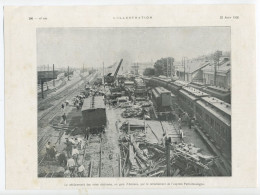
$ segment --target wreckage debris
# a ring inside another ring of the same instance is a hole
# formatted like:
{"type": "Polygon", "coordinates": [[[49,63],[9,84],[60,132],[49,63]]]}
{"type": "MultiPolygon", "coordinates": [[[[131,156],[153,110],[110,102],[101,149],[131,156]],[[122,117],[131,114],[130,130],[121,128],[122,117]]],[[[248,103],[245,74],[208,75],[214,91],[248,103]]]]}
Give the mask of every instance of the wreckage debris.
{"type": "MultiPolygon", "coordinates": [[[[119,140],[120,144],[121,154],[123,161],[123,166],[122,171],[124,177],[151,177],[166,176],[167,167],[166,156],[166,150],[165,146],[158,144],[150,143],[146,139],[146,135],[139,131],[134,131],[129,134],[120,135],[119,140]]],[[[196,148],[193,144],[187,144],[182,142],[180,143],[171,145],[170,156],[171,176],[188,176],[186,175],[195,176],[205,175],[210,176],[215,174],[209,169],[213,167],[215,157],[211,156],[204,155],[200,153],[200,148],[196,148]]]]}

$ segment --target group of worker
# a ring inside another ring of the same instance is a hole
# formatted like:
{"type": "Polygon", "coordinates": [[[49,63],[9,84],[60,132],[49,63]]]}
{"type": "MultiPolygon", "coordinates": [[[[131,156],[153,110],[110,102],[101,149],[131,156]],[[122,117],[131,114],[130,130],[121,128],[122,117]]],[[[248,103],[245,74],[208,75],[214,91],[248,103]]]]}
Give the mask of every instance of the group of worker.
{"type": "Polygon", "coordinates": [[[180,130],[183,124],[185,124],[190,128],[188,129],[192,129],[193,126],[194,128],[195,123],[195,119],[196,121],[195,117],[193,117],[189,116],[185,111],[184,113],[179,115],[178,124],[180,130]]]}
{"type": "Polygon", "coordinates": [[[73,99],[73,103],[74,105],[77,109],[78,110],[81,108],[84,102],[84,99],[87,97],[84,95],[78,95],[73,99]]]}
{"type": "Polygon", "coordinates": [[[85,168],[83,164],[79,163],[78,159],[80,154],[79,150],[83,149],[84,147],[83,140],[80,138],[66,138],[66,140],[64,144],[66,145],[63,151],[59,153],[54,146],[51,145],[51,142],[48,142],[46,146],[46,155],[47,159],[57,161],[59,165],[65,167],[64,177],[84,177],[85,168]]]}
{"type": "Polygon", "coordinates": [[[188,125],[189,129],[190,129],[194,128],[195,122],[195,117],[193,117],[189,116],[185,111],[183,114],[179,116],[178,123],[179,132],[181,140],[183,141],[184,135],[182,128],[183,124],[188,125]]]}

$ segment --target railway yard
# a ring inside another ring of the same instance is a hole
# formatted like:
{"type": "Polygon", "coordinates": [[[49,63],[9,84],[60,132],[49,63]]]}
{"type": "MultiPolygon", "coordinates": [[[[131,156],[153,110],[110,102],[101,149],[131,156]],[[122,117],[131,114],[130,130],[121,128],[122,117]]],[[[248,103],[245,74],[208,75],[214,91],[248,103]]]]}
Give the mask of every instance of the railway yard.
{"type": "Polygon", "coordinates": [[[166,177],[218,176],[231,176],[231,107],[229,103],[222,100],[219,94],[218,98],[196,87],[196,83],[187,83],[167,78],[121,75],[121,80],[110,77],[105,77],[103,82],[99,71],[88,74],[73,74],[69,81],[61,79],[54,89],[50,89],[45,98],[38,97],[38,177],[166,177]]]}

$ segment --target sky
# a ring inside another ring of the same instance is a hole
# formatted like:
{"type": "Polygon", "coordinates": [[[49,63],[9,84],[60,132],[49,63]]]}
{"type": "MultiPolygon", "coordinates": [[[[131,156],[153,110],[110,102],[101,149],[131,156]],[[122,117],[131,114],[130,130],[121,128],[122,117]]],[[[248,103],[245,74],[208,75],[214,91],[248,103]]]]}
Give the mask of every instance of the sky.
{"type": "Polygon", "coordinates": [[[37,28],[37,65],[40,66],[54,63],[56,67],[67,67],[67,66],[80,68],[84,66],[87,67],[102,67],[103,61],[105,66],[109,66],[117,62],[122,58],[124,59],[123,63],[128,65],[134,62],[154,62],[163,57],[173,57],[177,62],[183,57],[191,58],[212,53],[217,50],[226,51],[230,51],[231,40],[230,27],[189,27],[139,28],[134,28],[129,28],[37,28]]]}

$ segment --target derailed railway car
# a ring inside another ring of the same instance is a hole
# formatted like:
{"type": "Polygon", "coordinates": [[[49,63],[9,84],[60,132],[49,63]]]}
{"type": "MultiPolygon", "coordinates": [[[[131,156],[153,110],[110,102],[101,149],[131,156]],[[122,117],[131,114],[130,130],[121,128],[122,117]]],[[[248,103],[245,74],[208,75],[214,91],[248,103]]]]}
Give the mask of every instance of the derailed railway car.
{"type": "Polygon", "coordinates": [[[81,110],[84,128],[87,128],[91,129],[92,132],[96,130],[103,130],[103,128],[105,128],[107,121],[106,111],[106,107],[102,96],[93,96],[85,99],[81,110]]]}
{"type": "Polygon", "coordinates": [[[226,157],[231,157],[231,105],[223,101],[213,97],[202,97],[201,99],[197,101],[196,106],[196,118],[201,126],[203,131],[212,138],[216,145],[223,153],[226,157]]]}

